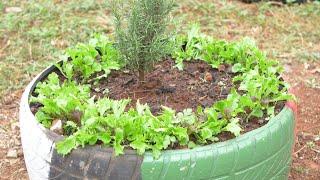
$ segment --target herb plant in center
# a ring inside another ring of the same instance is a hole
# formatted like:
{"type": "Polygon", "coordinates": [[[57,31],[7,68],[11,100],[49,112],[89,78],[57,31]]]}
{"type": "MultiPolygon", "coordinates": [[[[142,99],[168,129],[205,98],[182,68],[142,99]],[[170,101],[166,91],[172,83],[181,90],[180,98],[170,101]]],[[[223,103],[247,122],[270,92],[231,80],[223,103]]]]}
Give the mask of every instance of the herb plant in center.
{"type": "Polygon", "coordinates": [[[133,0],[129,1],[119,0],[113,0],[111,3],[113,12],[115,19],[115,29],[117,41],[117,45],[128,68],[133,71],[138,72],[139,82],[141,83],[145,81],[145,72],[153,68],[154,62],[162,59],[163,56],[167,54],[169,45],[169,40],[166,32],[166,28],[169,20],[169,16],[174,4],[174,0],[133,0]]]}

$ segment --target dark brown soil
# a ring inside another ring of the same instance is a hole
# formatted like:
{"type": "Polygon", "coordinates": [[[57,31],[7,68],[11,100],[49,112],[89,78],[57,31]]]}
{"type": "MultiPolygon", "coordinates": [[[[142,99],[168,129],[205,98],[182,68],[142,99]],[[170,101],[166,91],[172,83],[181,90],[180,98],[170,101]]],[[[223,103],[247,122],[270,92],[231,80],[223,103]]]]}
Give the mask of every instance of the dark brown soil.
{"type": "Polygon", "coordinates": [[[107,80],[101,82],[93,88],[93,94],[100,98],[104,96],[103,92],[107,87],[110,92],[106,95],[113,99],[122,99],[129,98],[132,100],[130,106],[134,108],[138,99],[141,104],[147,103],[150,107],[152,112],[156,114],[161,111],[161,106],[166,106],[176,110],[178,112],[191,107],[194,111],[199,106],[208,107],[218,100],[225,99],[229,93],[232,86],[232,77],[235,75],[226,71],[219,71],[214,69],[205,62],[199,61],[186,62],[183,71],[180,71],[176,68],[174,68],[175,62],[171,60],[165,60],[155,66],[155,69],[151,72],[146,74],[144,84],[139,84],[138,79],[134,74],[117,71],[112,73],[107,80]]]}

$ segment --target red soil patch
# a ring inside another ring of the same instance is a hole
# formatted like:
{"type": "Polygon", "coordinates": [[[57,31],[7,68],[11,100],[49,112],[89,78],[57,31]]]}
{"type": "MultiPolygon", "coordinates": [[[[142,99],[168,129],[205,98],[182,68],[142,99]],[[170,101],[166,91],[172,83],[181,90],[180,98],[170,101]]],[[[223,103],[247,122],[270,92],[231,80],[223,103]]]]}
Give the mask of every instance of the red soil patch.
{"type": "Polygon", "coordinates": [[[315,79],[314,83],[320,84],[320,72],[315,71],[316,67],[320,67],[320,63],[312,63],[309,68],[305,68],[301,64],[297,63],[292,63],[287,66],[287,71],[285,78],[292,86],[292,93],[296,95],[298,106],[298,111],[296,120],[295,141],[295,146],[293,152],[293,160],[292,167],[289,179],[306,179],[315,180],[320,179],[320,89],[316,88],[317,84],[310,84],[310,79],[315,79]]]}

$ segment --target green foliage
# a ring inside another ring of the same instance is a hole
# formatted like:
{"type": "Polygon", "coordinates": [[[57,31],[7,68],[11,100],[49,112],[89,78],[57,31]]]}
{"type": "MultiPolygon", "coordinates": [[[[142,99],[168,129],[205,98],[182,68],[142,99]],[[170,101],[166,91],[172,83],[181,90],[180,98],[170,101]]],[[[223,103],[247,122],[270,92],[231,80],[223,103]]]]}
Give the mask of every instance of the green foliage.
{"type": "Polygon", "coordinates": [[[252,39],[246,38],[238,42],[228,43],[224,41],[207,38],[199,33],[199,29],[195,25],[185,38],[189,40],[183,46],[187,48],[182,49],[181,43],[176,43],[176,52],[172,54],[176,61],[179,69],[183,67],[183,60],[198,59],[205,61],[214,68],[218,68],[222,64],[231,64],[233,73],[240,74],[233,78],[234,83],[240,83],[238,90],[233,90],[227,99],[218,102],[214,105],[215,109],[220,111],[222,116],[227,119],[233,118],[239,115],[244,115],[246,121],[254,117],[262,118],[266,112],[269,119],[274,116],[275,105],[278,101],[282,101],[292,99],[291,95],[287,94],[288,85],[281,79],[280,74],[283,70],[277,61],[268,59],[264,53],[259,50],[252,39]]]}
{"type": "Polygon", "coordinates": [[[94,46],[88,45],[87,45],[80,43],[74,48],[68,49],[66,53],[71,58],[71,62],[70,64],[66,62],[65,63],[64,70],[67,74],[67,78],[71,78],[70,75],[79,74],[85,79],[87,79],[93,74],[102,70],[102,69],[101,65],[96,58],[98,57],[98,52],[96,51],[94,46]]]}
{"type": "Polygon", "coordinates": [[[31,102],[35,102],[40,103],[43,105],[36,114],[37,119],[41,123],[46,127],[50,127],[53,120],[58,119],[66,121],[71,120],[75,120],[72,114],[76,111],[82,112],[84,108],[84,104],[90,97],[90,87],[87,85],[78,85],[74,82],[67,81],[61,84],[57,74],[53,73],[48,76],[48,80],[44,82],[38,82],[35,92],[38,95],[31,98],[31,102]]]}
{"type": "MultiPolygon", "coordinates": [[[[124,111],[130,100],[122,100],[100,99],[95,102],[87,96],[88,91],[84,90],[82,95],[80,92],[84,87],[77,85],[71,86],[67,82],[60,86],[57,80],[57,75],[51,74],[46,82],[39,84],[36,92],[42,94],[42,97],[33,97],[31,101],[40,103],[45,105],[36,113],[44,116],[37,116],[38,120],[47,127],[49,127],[53,118],[68,118],[67,124],[63,127],[70,130],[73,134],[57,144],[58,153],[65,155],[79,146],[83,146],[87,144],[91,145],[95,144],[99,141],[108,146],[112,146],[115,150],[116,155],[123,154],[123,150],[125,146],[129,146],[134,149],[136,149],[139,154],[143,154],[146,150],[152,150],[154,157],[158,158],[160,154],[161,150],[165,149],[174,144],[186,145],[190,143],[189,136],[191,133],[200,138],[198,143],[203,144],[208,140],[212,140],[219,132],[223,131],[223,127],[227,124],[225,120],[219,120],[217,116],[209,115],[216,112],[212,109],[208,109],[202,114],[194,114],[191,109],[187,109],[182,112],[177,113],[173,110],[167,107],[163,107],[163,111],[160,115],[156,116],[152,114],[148,105],[142,105],[138,102],[135,109],[124,111]],[[68,117],[75,109],[83,113],[81,117],[81,126],[79,129],[73,121],[68,121],[73,119],[68,117]],[[208,117],[204,124],[200,124],[198,119],[204,119],[208,117]],[[71,88],[78,98],[70,95],[71,88]],[[60,99],[62,94],[65,94],[64,98],[60,99]],[[54,93],[48,93],[51,91],[55,89],[54,93]]],[[[224,131],[234,131],[227,127],[224,131]]],[[[237,125],[240,129],[239,124],[233,123],[233,127],[237,125]]]]}
{"type": "Polygon", "coordinates": [[[95,74],[99,72],[104,71],[104,75],[101,77],[106,77],[112,70],[116,70],[120,69],[121,65],[120,55],[118,51],[114,46],[108,39],[107,37],[97,34],[94,38],[90,40],[89,44],[85,44],[81,43],[77,44],[75,48],[69,48],[66,52],[65,58],[61,68],[58,64],[57,67],[61,69],[66,78],[70,80],[76,77],[81,78],[86,81],[95,74]],[[69,62],[69,58],[71,59],[69,62]]]}
{"type": "Polygon", "coordinates": [[[166,29],[169,18],[169,14],[172,9],[174,4],[174,0],[135,0],[131,1],[117,0],[112,0],[111,3],[113,15],[115,16],[115,21],[117,42],[118,46],[127,65],[131,70],[139,72],[139,80],[144,82],[144,72],[152,68],[155,61],[159,60],[168,53],[168,38],[166,34],[166,29]]]}
{"type": "Polygon", "coordinates": [[[190,31],[188,32],[187,36],[178,36],[172,40],[175,46],[175,48],[172,54],[172,57],[175,58],[176,63],[176,67],[180,70],[183,70],[183,61],[187,60],[187,61],[195,59],[200,59],[200,57],[205,39],[204,35],[200,33],[200,26],[197,24],[193,24],[190,31]]]}
{"type": "Polygon", "coordinates": [[[234,134],[235,136],[239,136],[242,129],[240,128],[238,122],[239,124],[239,119],[237,118],[233,118],[235,119],[231,119],[230,123],[224,128],[225,130],[230,132],[234,134]]]}
{"type": "Polygon", "coordinates": [[[91,39],[89,44],[95,47],[95,49],[99,52],[100,60],[99,60],[101,64],[102,68],[102,69],[105,73],[105,75],[108,75],[111,71],[112,70],[119,70],[123,65],[123,64],[119,50],[115,47],[114,43],[110,41],[107,37],[100,34],[96,34],[94,38],[91,39]]]}

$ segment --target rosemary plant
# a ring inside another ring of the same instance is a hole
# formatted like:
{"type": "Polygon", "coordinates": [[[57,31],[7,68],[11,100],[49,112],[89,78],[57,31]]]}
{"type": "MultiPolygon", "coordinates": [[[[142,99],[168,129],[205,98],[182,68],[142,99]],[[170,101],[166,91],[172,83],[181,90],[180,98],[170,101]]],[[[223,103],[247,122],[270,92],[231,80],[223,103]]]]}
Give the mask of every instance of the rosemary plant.
{"type": "Polygon", "coordinates": [[[138,72],[139,82],[141,83],[145,81],[145,72],[152,69],[155,62],[161,60],[168,53],[169,47],[169,38],[167,30],[167,26],[170,19],[170,13],[174,5],[174,0],[111,0],[112,10],[115,20],[115,30],[118,47],[128,68],[134,72],[138,72]]]}

